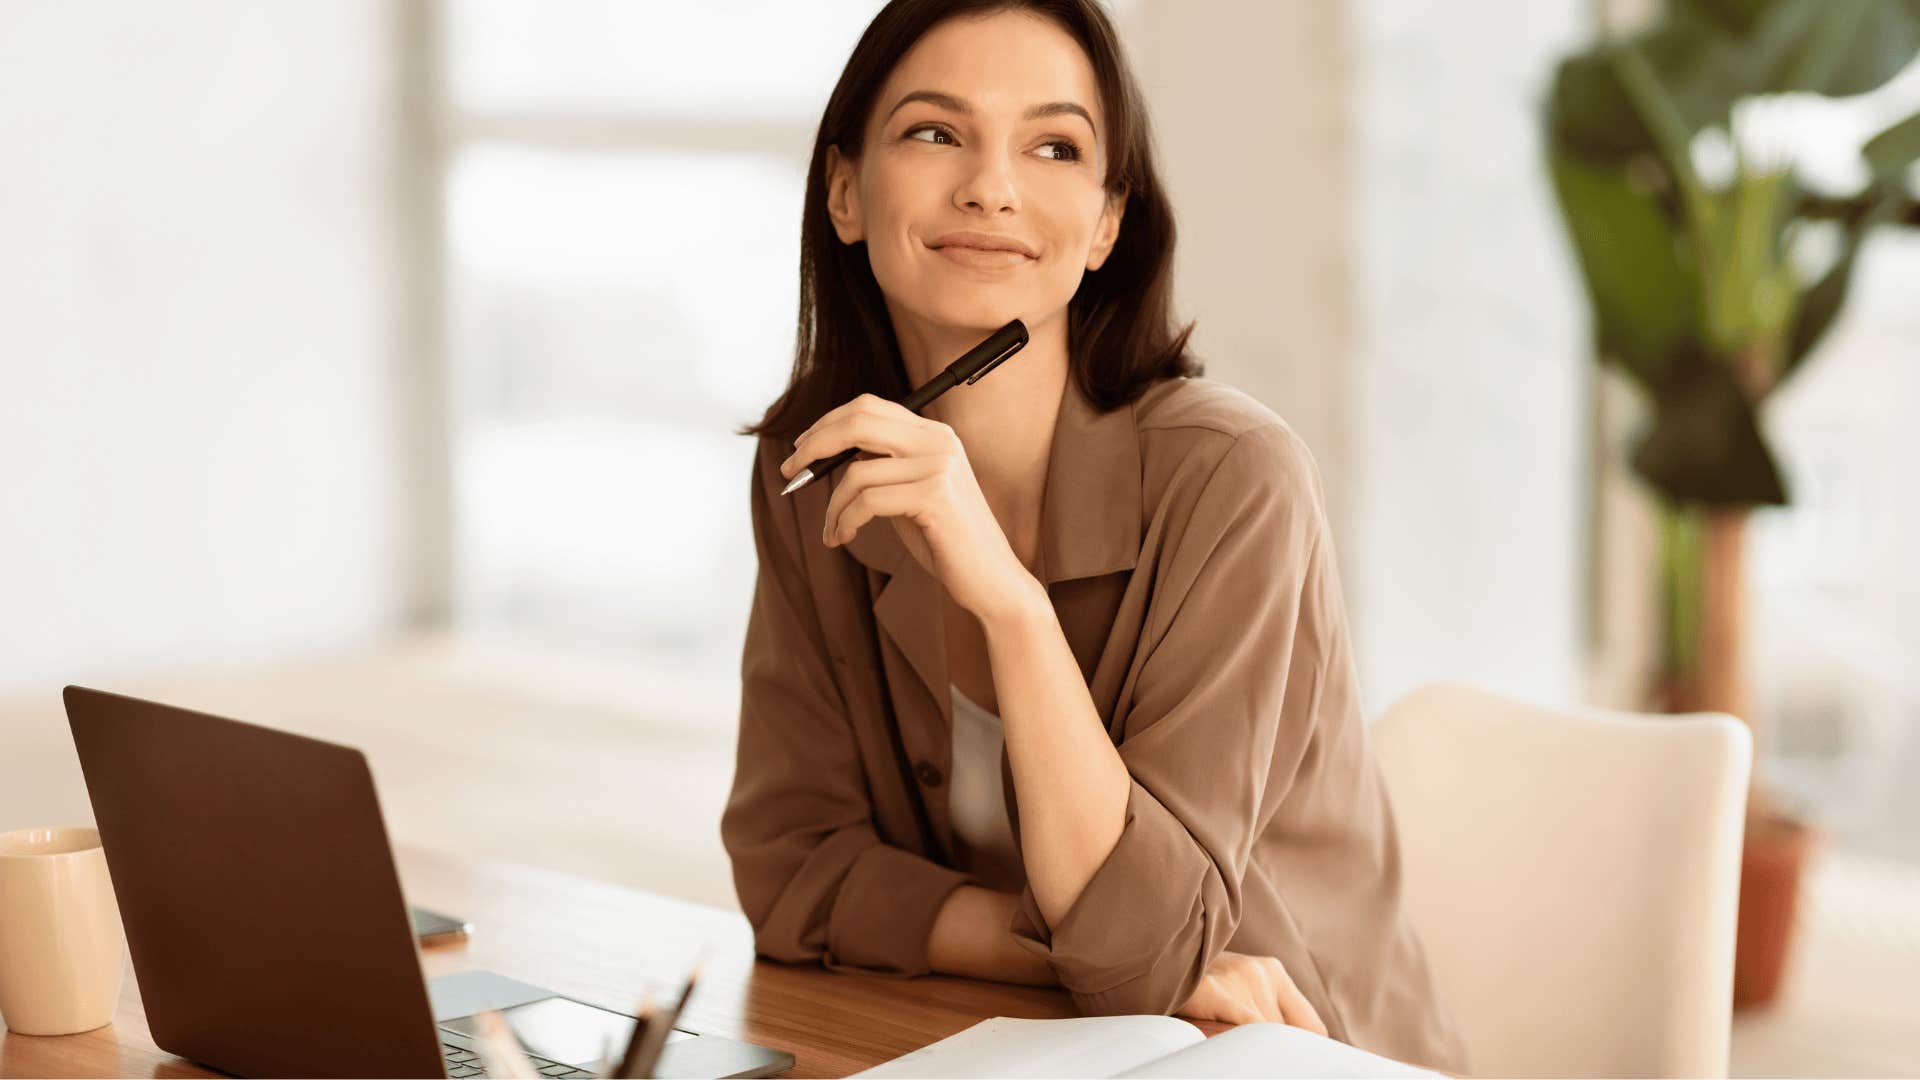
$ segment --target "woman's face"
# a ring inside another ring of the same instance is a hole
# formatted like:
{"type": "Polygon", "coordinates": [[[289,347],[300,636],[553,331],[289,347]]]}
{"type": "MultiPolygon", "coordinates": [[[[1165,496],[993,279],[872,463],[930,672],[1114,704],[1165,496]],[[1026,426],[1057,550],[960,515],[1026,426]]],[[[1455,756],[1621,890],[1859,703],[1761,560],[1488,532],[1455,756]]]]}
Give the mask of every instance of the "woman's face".
{"type": "Polygon", "coordinates": [[[1100,267],[1116,239],[1125,197],[1105,193],[1104,117],[1092,66],[1076,41],[1052,21],[1016,11],[983,18],[949,20],[926,33],[898,64],[883,87],[867,126],[858,168],[829,149],[829,210],[843,243],[866,241],[873,271],[900,331],[902,315],[933,328],[996,328],[1014,316],[1036,324],[1065,310],[1086,271],[1100,267]],[[970,245],[999,241],[1021,247],[1025,252],[984,251],[970,245]]]}

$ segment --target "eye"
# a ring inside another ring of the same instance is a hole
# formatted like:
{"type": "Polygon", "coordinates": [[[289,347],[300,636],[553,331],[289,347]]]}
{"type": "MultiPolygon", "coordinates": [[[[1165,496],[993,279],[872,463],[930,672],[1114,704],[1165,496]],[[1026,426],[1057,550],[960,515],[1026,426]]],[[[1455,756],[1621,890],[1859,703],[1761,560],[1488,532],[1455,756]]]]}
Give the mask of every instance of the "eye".
{"type": "Polygon", "coordinates": [[[1053,160],[1064,161],[1079,161],[1083,157],[1082,152],[1077,144],[1070,140],[1062,138],[1051,140],[1044,145],[1065,148],[1060,154],[1056,154],[1053,160]]]}
{"type": "MultiPolygon", "coordinates": [[[[1083,159],[1083,152],[1076,142],[1065,138],[1056,138],[1047,141],[1044,146],[1061,148],[1049,159],[1064,162],[1076,162],[1083,159]]],[[[912,128],[902,134],[902,139],[926,142],[933,145],[943,145],[935,140],[921,140],[916,137],[924,133],[945,137],[951,145],[954,141],[954,137],[950,130],[943,126],[931,124],[923,124],[912,128]]]]}
{"type": "MultiPolygon", "coordinates": [[[[944,135],[951,141],[952,134],[944,128],[936,125],[921,125],[906,132],[902,138],[913,139],[919,134],[925,132],[944,135]]],[[[915,140],[919,142],[928,140],[915,140]]]]}

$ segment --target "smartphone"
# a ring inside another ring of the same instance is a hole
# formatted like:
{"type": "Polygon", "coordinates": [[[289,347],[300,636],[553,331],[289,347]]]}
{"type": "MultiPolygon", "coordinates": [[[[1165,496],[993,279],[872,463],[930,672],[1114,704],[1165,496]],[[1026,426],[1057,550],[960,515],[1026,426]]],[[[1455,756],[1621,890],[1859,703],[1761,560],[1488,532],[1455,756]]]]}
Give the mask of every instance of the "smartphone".
{"type": "Polygon", "coordinates": [[[416,906],[410,906],[409,911],[417,939],[424,944],[439,943],[455,938],[470,935],[473,925],[463,919],[416,906]]]}

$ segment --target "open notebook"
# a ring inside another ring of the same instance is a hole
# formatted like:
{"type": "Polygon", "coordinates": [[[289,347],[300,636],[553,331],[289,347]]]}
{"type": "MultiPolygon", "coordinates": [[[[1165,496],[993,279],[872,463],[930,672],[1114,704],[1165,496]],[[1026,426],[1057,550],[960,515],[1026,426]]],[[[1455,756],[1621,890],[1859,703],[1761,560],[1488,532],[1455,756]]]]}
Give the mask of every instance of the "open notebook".
{"type": "Polygon", "coordinates": [[[1278,1078],[1283,1077],[1432,1077],[1444,1075],[1386,1058],[1304,1030],[1277,1023],[1242,1024],[1209,1039],[1192,1023],[1170,1016],[1134,1015],[1042,1020],[999,1017],[982,1022],[931,1045],[855,1075],[861,1077],[1061,1077],[1065,1078],[1162,1077],[1278,1078]]]}

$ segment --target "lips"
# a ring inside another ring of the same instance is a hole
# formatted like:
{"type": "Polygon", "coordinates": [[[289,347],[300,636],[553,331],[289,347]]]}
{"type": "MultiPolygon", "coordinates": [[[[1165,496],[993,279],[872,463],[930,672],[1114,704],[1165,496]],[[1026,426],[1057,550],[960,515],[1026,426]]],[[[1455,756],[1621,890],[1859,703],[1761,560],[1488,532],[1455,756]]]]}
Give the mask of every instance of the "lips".
{"type": "Polygon", "coordinates": [[[1038,256],[1031,246],[1010,235],[994,234],[975,231],[958,231],[945,234],[932,241],[928,246],[936,250],[945,247],[955,247],[994,252],[1014,252],[1031,259],[1038,256]]]}
{"type": "Polygon", "coordinates": [[[1001,273],[1025,268],[1036,262],[1017,251],[1003,250],[991,250],[955,245],[949,245],[933,250],[935,255],[951,264],[978,272],[1001,273]]]}

